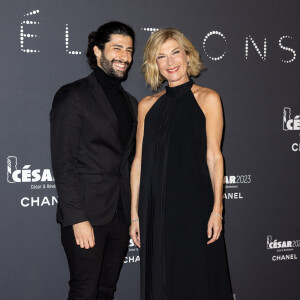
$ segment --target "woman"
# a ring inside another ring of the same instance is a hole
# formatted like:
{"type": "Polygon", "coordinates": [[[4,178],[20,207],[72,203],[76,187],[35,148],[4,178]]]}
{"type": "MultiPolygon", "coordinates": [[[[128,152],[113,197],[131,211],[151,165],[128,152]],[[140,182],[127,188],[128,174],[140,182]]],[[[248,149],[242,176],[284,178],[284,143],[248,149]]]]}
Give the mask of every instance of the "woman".
{"type": "Polygon", "coordinates": [[[195,85],[189,77],[198,75],[203,68],[199,54],[189,40],[177,29],[170,28],[159,30],[151,35],[145,47],[143,66],[143,72],[147,83],[155,90],[167,79],[169,85],[161,92],[145,98],[139,103],[136,156],[133,162],[131,173],[132,205],[130,234],[135,244],[141,248],[141,286],[142,300],[221,300],[232,299],[223,237],[221,233],[222,227],[223,158],[220,149],[223,127],[223,119],[221,102],[217,93],[210,89],[195,85]]]}

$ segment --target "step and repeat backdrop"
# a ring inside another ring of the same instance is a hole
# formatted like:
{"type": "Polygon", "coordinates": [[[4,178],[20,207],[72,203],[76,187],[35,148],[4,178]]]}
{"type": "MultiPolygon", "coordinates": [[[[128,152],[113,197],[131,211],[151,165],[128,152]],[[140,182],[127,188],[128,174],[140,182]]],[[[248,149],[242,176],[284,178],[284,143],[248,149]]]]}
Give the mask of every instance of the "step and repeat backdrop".
{"type": "MultiPolygon", "coordinates": [[[[0,120],[0,181],[1,185],[0,234],[1,245],[0,256],[0,298],[10,300],[58,300],[67,298],[68,284],[68,271],[66,258],[60,242],[60,230],[55,221],[57,197],[50,159],[49,136],[49,113],[54,93],[61,86],[91,73],[85,55],[88,34],[105,22],[117,20],[127,23],[135,29],[137,39],[133,65],[127,80],[123,86],[138,99],[150,94],[150,89],[146,87],[140,70],[144,45],[152,31],[164,27],[176,27],[192,40],[198,50],[207,69],[195,80],[197,84],[217,90],[222,98],[225,118],[225,129],[223,147],[226,169],[224,182],[225,222],[225,234],[234,298],[240,300],[287,300],[300,299],[300,224],[299,220],[300,202],[300,172],[299,25],[299,5],[296,0],[206,1],[182,0],[139,0],[117,1],[113,0],[65,1],[42,0],[8,1],[3,0],[1,4],[0,33],[1,40],[0,55],[0,81],[1,97],[0,120]]],[[[120,277],[116,296],[116,300],[139,300],[139,252],[131,241],[120,277]]],[[[191,258],[183,255],[180,259],[187,261],[191,258]]]]}

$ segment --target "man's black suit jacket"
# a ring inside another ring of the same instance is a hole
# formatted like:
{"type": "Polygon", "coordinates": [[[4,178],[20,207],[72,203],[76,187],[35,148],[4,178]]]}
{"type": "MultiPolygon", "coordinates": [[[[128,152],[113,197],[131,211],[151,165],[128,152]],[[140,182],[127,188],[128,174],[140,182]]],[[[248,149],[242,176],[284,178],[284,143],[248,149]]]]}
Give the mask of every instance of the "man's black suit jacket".
{"type": "Polygon", "coordinates": [[[111,220],[115,212],[121,195],[122,205],[126,222],[130,225],[130,169],[135,151],[135,138],[137,122],[137,102],[135,98],[122,89],[125,97],[131,109],[133,119],[132,130],[126,146],[122,147],[119,131],[117,118],[111,106],[93,72],[87,77],[61,87],[55,95],[50,115],[51,131],[51,148],[52,166],[58,194],[57,220],[64,227],[84,221],[88,221],[95,226],[105,225],[111,220]]]}

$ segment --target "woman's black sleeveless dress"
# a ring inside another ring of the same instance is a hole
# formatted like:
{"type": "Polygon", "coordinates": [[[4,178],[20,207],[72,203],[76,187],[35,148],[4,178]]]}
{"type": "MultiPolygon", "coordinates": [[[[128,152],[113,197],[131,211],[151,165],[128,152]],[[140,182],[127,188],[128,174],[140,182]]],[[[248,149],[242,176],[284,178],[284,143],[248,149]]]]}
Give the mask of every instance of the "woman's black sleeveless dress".
{"type": "Polygon", "coordinates": [[[142,163],[139,208],[141,239],[141,300],[232,300],[225,247],[222,235],[215,243],[207,245],[207,225],[214,202],[212,186],[206,160],[206,122],[205,117],[191,90],[194,81],[190,81],[174,88],[166,87],[166,94],[159,98],[146,115],[145,121],[142,156],[142,163]]]}

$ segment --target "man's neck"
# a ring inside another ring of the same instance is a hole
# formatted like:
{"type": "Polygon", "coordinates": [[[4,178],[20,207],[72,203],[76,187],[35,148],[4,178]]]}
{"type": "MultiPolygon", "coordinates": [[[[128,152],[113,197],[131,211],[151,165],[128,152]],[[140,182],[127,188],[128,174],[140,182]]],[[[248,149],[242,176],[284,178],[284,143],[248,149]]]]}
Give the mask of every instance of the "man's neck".
{"type": "Polygon", "coordinates": [[[107,74],[101,67],[97,66],[95,69],[95,74],[98,82],[105,88],[111,89],[114,90],[119,90],[121,87],[121,80],[118,78],[114,76],[107,74]]]}

